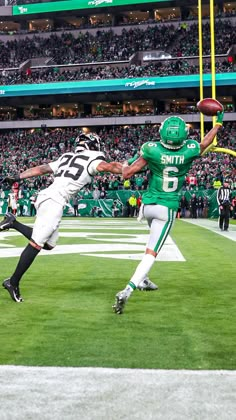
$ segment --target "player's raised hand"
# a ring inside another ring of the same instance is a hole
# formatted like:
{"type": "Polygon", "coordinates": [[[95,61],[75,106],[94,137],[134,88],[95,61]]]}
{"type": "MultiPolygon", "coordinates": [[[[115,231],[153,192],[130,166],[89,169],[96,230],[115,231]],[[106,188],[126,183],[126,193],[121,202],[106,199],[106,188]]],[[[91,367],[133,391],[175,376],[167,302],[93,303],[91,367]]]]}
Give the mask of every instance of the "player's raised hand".
{"type": "Polygon", "coordinates": [[[217,113],[216,124],[223,126],[221,125],[223,125],[224,111],[218,111],[217,113]]]}

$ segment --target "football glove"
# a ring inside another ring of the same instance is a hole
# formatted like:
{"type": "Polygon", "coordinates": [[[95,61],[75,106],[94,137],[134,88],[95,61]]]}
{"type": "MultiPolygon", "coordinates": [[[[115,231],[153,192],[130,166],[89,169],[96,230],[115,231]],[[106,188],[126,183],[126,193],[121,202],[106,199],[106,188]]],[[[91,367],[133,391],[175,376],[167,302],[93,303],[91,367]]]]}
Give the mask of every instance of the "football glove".
{"type": "Polygon", "coordinates": [[[20,182],[20,178],[19,175],[17,176],[13,176],[15,177],[8,176],[2,179],[1,184],[5,183],[9,185],[10,186],[11,186],[16,182],[20,182]]]}
{"type": "Polygon", "coordinates": [[[217,114],[216,123],[217,125],[221,125],[221,126],[223,125],[224,111],[218,111],[217,114]]]}

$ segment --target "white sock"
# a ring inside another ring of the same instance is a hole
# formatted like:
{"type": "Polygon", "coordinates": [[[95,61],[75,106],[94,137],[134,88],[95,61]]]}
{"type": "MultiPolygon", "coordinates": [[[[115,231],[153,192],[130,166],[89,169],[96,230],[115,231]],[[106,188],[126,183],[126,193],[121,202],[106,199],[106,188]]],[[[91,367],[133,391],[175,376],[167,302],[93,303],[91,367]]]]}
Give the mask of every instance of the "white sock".
{"type": "Polygon", "coordinates": [[[134,289],[135,290],[141,281],[144,280],[151,268],[155,261],[156,257],[150,254],[145,254],[142,260],[137,267],[135,272],[126,288],[126,290],[130,295],[134,289]]]}

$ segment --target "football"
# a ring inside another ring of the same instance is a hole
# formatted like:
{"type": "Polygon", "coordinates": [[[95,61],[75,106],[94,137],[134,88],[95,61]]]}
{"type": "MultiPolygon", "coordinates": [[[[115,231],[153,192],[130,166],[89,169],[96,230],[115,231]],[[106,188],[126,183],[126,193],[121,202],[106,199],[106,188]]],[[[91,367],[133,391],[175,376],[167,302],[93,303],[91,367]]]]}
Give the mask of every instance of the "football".
{"type": "Polygon", "coordinates": [[[216,116],[218,111],[223,111],[223,106],[220,102],[215,99],[209,98],[205,98],[198,102],[197,105],[198,110],[203,114],[207,116],[216,116]]]}

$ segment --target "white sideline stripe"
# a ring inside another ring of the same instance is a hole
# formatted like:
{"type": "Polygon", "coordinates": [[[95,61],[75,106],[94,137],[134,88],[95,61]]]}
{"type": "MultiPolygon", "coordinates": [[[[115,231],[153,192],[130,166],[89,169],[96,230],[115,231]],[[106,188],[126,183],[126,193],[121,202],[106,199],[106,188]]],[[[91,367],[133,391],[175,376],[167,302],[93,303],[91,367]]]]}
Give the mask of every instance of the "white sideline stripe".
{"type": "Polygon", "coordinates": [[[204,228],[209,230],[223,237],[233,241],[236,241],[236,225],[229,225],[229,231],[227,232],[221,231],[219,228],[218,222],[212,220],[206,219],[181,219],[181,221],[185,222],[204,228]]]}
{"type": "Polygon", "coordinates": [[[0,366],[0,414],[1,420],[88,420],[144,420],[235,420],[236,406],[236,371],[213,370],[207,371],[177,370],[131,369],[50,367],[0,366]]]}

